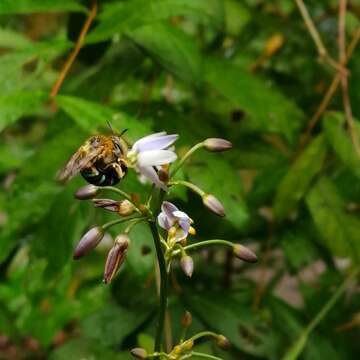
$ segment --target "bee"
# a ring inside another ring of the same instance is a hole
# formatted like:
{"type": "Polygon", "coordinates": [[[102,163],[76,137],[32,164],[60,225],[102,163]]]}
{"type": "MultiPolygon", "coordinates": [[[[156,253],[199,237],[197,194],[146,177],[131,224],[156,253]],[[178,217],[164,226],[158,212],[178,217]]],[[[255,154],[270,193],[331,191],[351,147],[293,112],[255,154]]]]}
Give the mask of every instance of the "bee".
{"type": "Polygon", "coordinates": [[[120,136],[114,135],[107,136],[105,135],[96,135],[89,138],[72,156],[60,172],[58,176],[59,180],[66,182],[79,173],[81,174],[88,183],[99,186],[107,186],[117,184],[127,173],[127,145],[121,136],[124,132],[120,136]]]}

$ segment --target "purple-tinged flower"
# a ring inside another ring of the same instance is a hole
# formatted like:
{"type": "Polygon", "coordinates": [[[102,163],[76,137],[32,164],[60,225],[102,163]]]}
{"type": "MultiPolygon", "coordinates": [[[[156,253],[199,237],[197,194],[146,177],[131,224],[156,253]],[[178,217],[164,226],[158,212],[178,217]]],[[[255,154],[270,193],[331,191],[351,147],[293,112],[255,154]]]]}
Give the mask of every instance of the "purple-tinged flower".
{"type": "Polygon", "coordinates": [[[77,190],[75,193],[75,197],[80,200],[86,200],[94,198],[101,190],[100,188],[94,185],[89,184],[78,189],[77,190]]]}
{"type": "Polygon", "coordinates": [[[73,258],[74,259],[76,260],[82,257],[92,250],[97,246],[104,236],[104,231],[101,227],[97,226],[92,228],[86,233],[83,236],[77,245],[74,251],[73,258]]]}
{"type": "Polygon", "coordinates": [[[223,217],[225,216],[225,211],[224,207],[220,201],[214,196],[211,194],[204,194],[202,198],[204,205],[210,210],[217,215],[223,217]]]}
{"type": "Polygon", "coordinates": [[[220,152],[228,150],[232,148],[232,144],[230,141],[220,138],[209,138],[204,141],[204,146],[206,150],[213,152],[220,152]]]}
{"type": "Polygon", "coordinates": [[[148,355],[145,349],[141,348],[135,348],[130,351],[132,356],[133,356],[138,359],[145,359],[149,356],[148,355]]]}
{"type": "Polygon", "coordinates": [[[180,263],[181,267],[183,271],[188,277],[192,277],[193,272],[194,268],[194,264],[193,260],[190,256],[186,255],[181,258],[180,263]]]}
{"type": "Polygon", "coordinates": [[[129,151],[127,156],[131,166],[133,166],[138,170],[140,174],[148,179],[156,185],[166,191],[167,189],[166,185],[161,181],[154,167],[157,167],[174,162],[176,160],[177,156],[174,151],[167,149],[177,140],[178,136],[177,134],[167,135],[166,132],[160,132],[142,138],[135,142],[131,150],[129,151]]]}
{"type": "Polygon", "coordinates": [[[158,222],[159,226],[168,231],[168,232],[174,230],[174,235],[172,236],[176,242],[186,239],[188,235],[191,231],[191,227],[192,219],[185,213],[181,211],[173,204],[167,201],[163,201],[161,208],[161,212],[158,216],[158,222]]]}

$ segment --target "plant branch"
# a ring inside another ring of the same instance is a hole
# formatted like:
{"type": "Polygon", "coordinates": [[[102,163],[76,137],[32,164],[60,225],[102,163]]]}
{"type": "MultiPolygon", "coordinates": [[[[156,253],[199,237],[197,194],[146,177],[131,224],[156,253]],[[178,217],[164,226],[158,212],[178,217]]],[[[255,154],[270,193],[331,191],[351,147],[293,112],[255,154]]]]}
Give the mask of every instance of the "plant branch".
{"type": "MultiPolygon", "coordinates": [[[[213,239],[215,240],[208,240],[192,244],[184,247],[183,250],[186,251],[190,251],[198,249],[204,247],[212,246],[217,245],[217,246],[221,245],[225,246],[224,245],[232,248],[235,245],[231,242],[226,240],[217,239],[213,239]]],[[[176,256],[181,253],[181,250],[179,249],[174,251],[173,251],[172,255],[175,256],[176,256]]]]}
{"type": "Polygon", "coordinates": [[[82,28],[73,50],[69,55],[63,66],[63,67],[55,83],[50,92],[50,97],[55,97],[58,93],[70,69],[82,47],[84,43],[86,35],[87,34],[92,23],[97,13],[98,8],[96,0],[93,0],[89,14],[82,28]]]}

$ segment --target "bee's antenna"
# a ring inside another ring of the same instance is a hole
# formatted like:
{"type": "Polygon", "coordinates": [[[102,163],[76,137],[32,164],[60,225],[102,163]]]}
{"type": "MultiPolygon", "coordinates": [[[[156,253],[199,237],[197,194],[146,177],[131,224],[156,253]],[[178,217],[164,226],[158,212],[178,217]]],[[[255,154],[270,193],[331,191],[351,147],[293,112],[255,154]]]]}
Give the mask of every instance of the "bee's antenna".
{"type": "Polygon", "coordinates": [[[107,123],[113,135],[115,135],[115,132],[109,120],[106,120],[107,123]]]}
{"type": "Polygon", "coordinates": [[[129,129],[125,129],[120,133],[119,137],[120,137],[125,134],[128,130],[129,129]]]}

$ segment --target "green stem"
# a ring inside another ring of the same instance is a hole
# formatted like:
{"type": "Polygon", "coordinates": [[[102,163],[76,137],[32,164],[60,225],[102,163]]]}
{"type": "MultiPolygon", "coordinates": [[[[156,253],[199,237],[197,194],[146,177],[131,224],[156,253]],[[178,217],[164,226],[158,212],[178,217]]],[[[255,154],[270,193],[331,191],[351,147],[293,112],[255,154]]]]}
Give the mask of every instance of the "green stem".
{"type": "Polygon", "coordinates": [[[209,359],[218,360],[224,360],[218,357],[203,353],[196,352],[192,352],[192,355],[195,356],[201,357],[209,359]]]}
{"type": "Polygon", "coordinates": [[[308,338],[310,334],[314,329],[323,319],[336,303],[340,297],[346,289],[350,280],[358,274],[360,268],[357,268],[353,271],[352,271],[342,284],[341,284],[333,295],[320,311],[303,331],[300,335],[297,340],[285,355],[284,354],[283,360],[295,360],[299,357],[306,345],[308,338]]]}
{"type": "Polygon", "coordinates": [[[182,166],[185,162],[194,152],[203,147],[204,147],[204,143],[202,142],[201,142],[192,147],[179,161],[173,169],[170,174],[171,177],[173,177],[182,166]]]}
{"type": "Polygon", "coordinates": [[[193,336],[186,341],[192,341],[190,340],[194,341],[202,337],[208,336],[216,338],[218,337],[218,334],[215,333],[211,331],[205,331],[198,333],[193,336]]]}
{"type": "Polygon", "coordinates": [[[103,225],[102,226],[103,230],[106,230],[111,227],[118,224],[128,221],[138,219],[144,219],[146,218],[138,217],[130,217],[126,218],[123,218],[114,220],[110,222],[106,223],[103,225]]]}
{"type": "MultiPolygon", "coordinates": [[[[191,251],[200,248],[210,246],[219,245],[223,245],[231,247],[235,246],[234,245],[232,242],[225,240],[217,239],[213,239],[215,240],[208,240],[192,244],[184,247],[185,252],[186,251],[191,251]]],[[[174,256],[176,256],[182,251],[178,250],[174,250],[172,254],[174,256]]]]}
{"type": "MultiPolygon", "coordinates": [[[[155,347],[154,351],[158,353],[161,349],[162,337],[164,326],[166,310],[167,310],[168,283],[168,275],[166,267],[166,263],[158,230],[155,221],[149,221],[148,223],[152,234],[157,255],[160,273],[160,294],[159,315],[158,324],[155,341],[155,347]]],[[[162,202],[165,195],[165,191],[160,191],[155,213],[156,215],[159,213],[162,202]]]]}
{"type": "Polygon", "coordinates": [[[181,185],[189,188],[193,191],[201,196],[204,196],[205,194],[205,192],[201,189],[195,185],[187,181],[181,180],[177,180],[175,181],[171,181],[167,184],[170,185],[181,185]]]}

